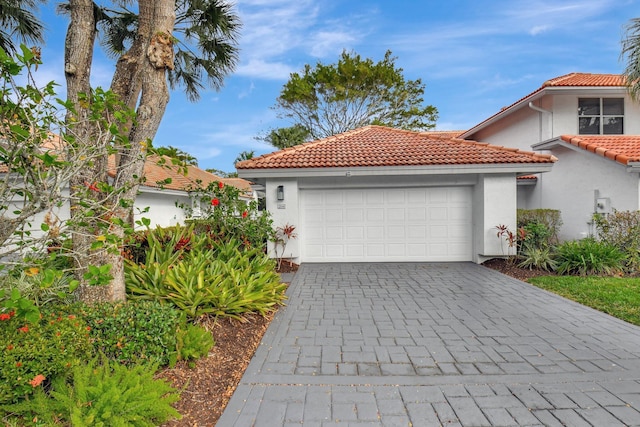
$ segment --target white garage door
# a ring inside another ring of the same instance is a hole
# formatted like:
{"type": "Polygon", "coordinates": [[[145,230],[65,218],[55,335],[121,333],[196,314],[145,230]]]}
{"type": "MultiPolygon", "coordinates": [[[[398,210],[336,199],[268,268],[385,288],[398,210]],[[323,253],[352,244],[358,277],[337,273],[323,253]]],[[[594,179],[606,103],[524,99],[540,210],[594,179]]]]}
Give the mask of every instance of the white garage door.
{"type": "Polygon", "coordinates": [[[457,261],[470,261],[472,257],[472,196],[470,187],[428,187],[430,188],[388,189],[306,190],[301,191],[301,203],[302,225],[300,235],[303,262],[457,261]]]}

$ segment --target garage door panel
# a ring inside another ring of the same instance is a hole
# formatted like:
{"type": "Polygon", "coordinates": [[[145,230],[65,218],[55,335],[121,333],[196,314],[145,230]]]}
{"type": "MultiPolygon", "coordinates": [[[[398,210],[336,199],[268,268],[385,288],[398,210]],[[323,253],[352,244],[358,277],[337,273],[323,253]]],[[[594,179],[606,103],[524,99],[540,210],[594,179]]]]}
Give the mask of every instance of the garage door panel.
{"type": "Polygon", "coordinates": [[[326,238],[329,240],[343,240],[343,229],[344,228],[340,227],[331,226],[326,228],[326,238]]]}
{"type": "Polygon", "coordinates": [[[401,208],[390,208],[386,210],[387,215],[387,219],[392,222],[400,222],[398,221],[404,222],[405,216],[405,209],[401,208]]]}
{"type": "Polygon", "coordinates": [[[365,236],[364,229],[365,228],[361,226],[359,227],[355,227],[351,226],[346,228],[346,235],[348,240],[352,240],[355,239],[362,240],[365,236]]]}
{"type": "Polygon", "coordinates": [[[346,211],[346,219],[347,223],[354,223],[352,222],[362,223],[364,220],[365,214],[364,209],[360,208],[347,208],[346,211]]]}
{"type": "Polygon", "coordinates": [[[409,221],[425,221],[427,217],[426,208],[422,207],[415,207],[410,209],[407,213],[407,217],[409,221]]]}
{"type": "MultiPolygon", "coordinates": [[[[340,209],[332,209],[328,208],[323,210],[319,209],[318,208],[319,212],[323,212],[325,213],[324,217],[327,224],[334,223],[338,223],[342,222],[343,215],[343,211],[340,209]]],[[[318,214],[314,213],[311,213],[312,217],[314,217],[318,214]]]]}
{"type": "Polygon", "coordinates": [[[367,226],[366,229],[366,237],[368,241],[375,240],[380,240],[384,239],[384,227],[380,226],[367,226]]]}
{"type": "Polygon", "coordinates": [[[422,188],[398,189],[303,190],[301,196],[301,224],[299,236],[301,244],[301,257],[303,262],[414,261],[471,261],[471,191],[470,187],[422,188]]]}
{"type": "Polygon", "coordinates": [[[389,204],[400,203],[404,204],[405,202],[405,194],[404,190],[383,190],[384,192],[384,201],[389,204]]]}
{"type": "Polygon", "coordinates": [[[366,212],[366,217],[367,221],[378,222],[380,222],[384,220],[384,209],[382,208],[368,208],[366,212]]]}

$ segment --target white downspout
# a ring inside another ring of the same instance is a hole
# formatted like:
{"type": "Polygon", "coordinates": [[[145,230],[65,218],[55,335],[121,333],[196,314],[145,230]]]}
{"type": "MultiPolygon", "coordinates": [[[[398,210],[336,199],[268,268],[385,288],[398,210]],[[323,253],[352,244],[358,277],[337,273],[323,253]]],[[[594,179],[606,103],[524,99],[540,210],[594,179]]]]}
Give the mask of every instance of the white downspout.
{"type": "Polygon", "coordinates": [[[552,111],[546,110],[533,104],[533,103],[531,100],[528,104],[529,108],[539,112],[544,113],[552,114],[552,111]]]}

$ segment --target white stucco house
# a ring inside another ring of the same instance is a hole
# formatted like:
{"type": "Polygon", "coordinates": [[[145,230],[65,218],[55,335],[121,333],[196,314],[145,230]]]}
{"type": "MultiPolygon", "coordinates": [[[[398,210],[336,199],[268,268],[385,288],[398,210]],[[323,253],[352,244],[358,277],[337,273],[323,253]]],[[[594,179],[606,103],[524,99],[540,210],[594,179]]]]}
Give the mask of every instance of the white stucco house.
{"type": "Polygon", "coordinates": [[[146,217],[150,219],[152,228],[159,226],[164,227],[183,223],[187,219],[187,212],[181,206],[192,206],[195,217],[199,212],[199,207],[194,205],[198,202],[194,200],[190,191],[197,187],[205,188],[212,182],[219,182],[236,187],[240,190],[240,197],[247,203],[257,198],[248,181],[237,178],[224,178],[188,164],[185,171],[179,166],[173,165],[169,159],[164,162],[158,162],[157,156],[149,156],[146,161],[144,171],[145,183],[141,185],[135,202],[136,212],[136,220],[140,217],[146,217]],[[157,183],[166,181],[167,177],[171,179],[170,183],[161,185],[157,183]],[[147,208],[149,212],[137,213],[147,208]]]}
{"type": "Polygon", "coordinates": [[[561,240],[579,239],[595,233],[592,221],[593,213],[607,213],[616,210],[640,210],[640,105],[630,98],[622,75],[571,73],[547,81],[539,88],[460,135],[462,138],[550,154],[558,159],[551,172],[518,180],[518,207],[526,209],[544,208],[560,210],[564,223],[559,236],[561,240]]]}
{"type": "Polygon", "coordinates": [[[486,259],[507,254],[508,250],[504,242],[497,238],[495,227],[501,224],[516,227],[517,176],[543,173],[551,170],[555,159],[550,155],[454,138],[449,133],[439,134],[407,131],[378,126],[367,126],[362,128],[268,154],[236,164],[239,176],[263,187],[266,195],[266,206],[273,216],[274,226],[292,225],[296,227],[297,238],[289,242],[284,255],[296,262],[462,261],[482,262],[486,259]]]}

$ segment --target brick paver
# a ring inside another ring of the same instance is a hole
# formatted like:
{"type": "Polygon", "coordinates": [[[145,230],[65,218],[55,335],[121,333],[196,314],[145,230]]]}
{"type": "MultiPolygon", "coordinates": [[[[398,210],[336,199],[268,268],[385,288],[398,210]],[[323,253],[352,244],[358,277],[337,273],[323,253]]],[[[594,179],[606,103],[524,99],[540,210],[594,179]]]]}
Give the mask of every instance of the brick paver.
{"type": "Polygon", "coordinates": [[[218,426],[432,426],[603,425],[640,426],[640,332],[639,328],[478,265],[467,263],[385,263],[377,264],[302,264],[289,288],[287,306],[277,314],[219,422],[218,426]]]}

